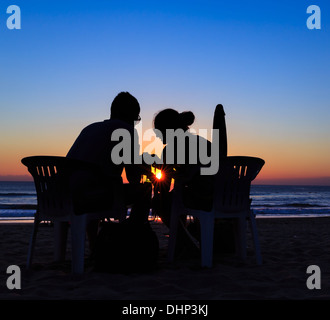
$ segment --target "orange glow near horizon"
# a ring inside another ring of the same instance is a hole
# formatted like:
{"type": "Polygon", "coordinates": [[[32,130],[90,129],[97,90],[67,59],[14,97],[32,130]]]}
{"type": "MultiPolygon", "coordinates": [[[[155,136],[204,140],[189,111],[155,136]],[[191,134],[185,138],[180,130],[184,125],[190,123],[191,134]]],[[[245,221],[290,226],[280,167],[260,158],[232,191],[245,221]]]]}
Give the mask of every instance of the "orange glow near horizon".
{"type": "MultiPolygon", "coordinates": [[[[280,181],[290,182],[290,180],[294,181],[306,179],[306,181],[313,179],[329,178],[330,174],[330,163],[326,161],[326,157],[322,158],[316,156],[316,155],[303,158],[300,160],[292,156],[286,156],[287,160],[279,155],[274,156],[273,152],[264,152],[264,157],[261,151],[260,153],[250,153],[245,153],[247,155],[254,155],[263,158],[266,162],[260,173],[254,182],[256,183],[265,181],[270,183],[280,181]]],[[[65,155],[65,152],[60,153],[58,148],[54,148],[53,151],[49,148],[45,148],[46,152],[38,152],[36,149],[34,153],[33,148],[28,153],[25,149],[18,153],[14,152],[17,150],[10,150],[1,157],[0,170],[0,179],[3,180],[24,180],[29,179],[29,174],[25,166],[21,164],[21,159],[26,156],[37,154],[50,155],[65,155]]],[[[154,173],[159,180],[162,176],[161,170],[152,168],[156,171],[154,173]]],[[[229,154],[230,155],[244,155],[245,152],[237,153],[229,154]]],[[[128,182],[127,181],[124,173],[123,178],[124,182],[128,182]]]]}
{"type": "MultiPolygon", "coordinates": [[[[244,134],[244,140],[240,137],[235,136],[237,133],[228,130],[228,155],[247,155],[260,157],[265,160],[265,164],[254,183],[269,183],[283,181],[287,183],[306,180],[307,182],[313,179],[326,179],[330,182],[330,151],[322,148],[322,144],[310,143],[308,148],[302,143],[291,144],[284,141],[281,143],[264,138],[249,137],[244,134]]],[[[29,174],[25,166],[20,163],[23,157],[34,155],[56,155],[65,156],[71,145],[75,139],[79,129],[74,131],[63,132],[57,135],[57,139],[49,133],[45,137],[36,136],[32,133],[25,133],[19,140],[17,136],[9,138],[5,141],[0,141],[0,147],[2,151],[0,157],[0,180],[29,180],[29,174]]],[[[158,180],[161,174],[155,171],[158,180]]],[[[127,182],[124,174],[122,179],[127,182]]]]}

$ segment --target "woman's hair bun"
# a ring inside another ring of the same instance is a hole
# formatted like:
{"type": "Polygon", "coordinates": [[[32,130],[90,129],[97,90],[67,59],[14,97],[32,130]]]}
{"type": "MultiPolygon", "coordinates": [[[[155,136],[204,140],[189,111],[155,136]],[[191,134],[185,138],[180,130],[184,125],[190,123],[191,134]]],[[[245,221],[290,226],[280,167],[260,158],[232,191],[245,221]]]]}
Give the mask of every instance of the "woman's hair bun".
{"type": "Polygon", "coordinates": [[[193,124],[195,120],[195,115],[190,111],[185,111],[179,114],[179,118],[180,126],[184,129],[193,124]]]}

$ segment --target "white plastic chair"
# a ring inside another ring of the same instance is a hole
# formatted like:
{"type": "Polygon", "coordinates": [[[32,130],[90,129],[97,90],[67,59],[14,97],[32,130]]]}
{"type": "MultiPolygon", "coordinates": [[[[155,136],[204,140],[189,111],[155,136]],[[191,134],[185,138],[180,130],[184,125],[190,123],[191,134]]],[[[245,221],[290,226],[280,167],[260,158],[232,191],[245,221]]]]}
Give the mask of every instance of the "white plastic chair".
{"type": "Polygon", "coordinates": [[[262,260],[259,243],[257,230],[254,213],[251,209],[250,188],[251,183],[256,177],[265,163],[263,159],[254,157],[238,156],[231,156],[225,158],[221,161],[218,173],[215,175],[214,186],[213,206],[211,211],[194,210],[184,206],[182,194],[183,184],[179,181],[175,181],[175,185],[173,191],[173,195],[170,227],[168,259],[171,263],[174,259],[177,231],[181,215],[187,215],[195,217],[199,219],[201,231],[201,241],[200,245],[201,251],[201,263],[202,267],[212,267],[213,257],[214,223],[216,218],[232,219],[236,220],[235,236],[237,249],[239,254],[242,259],[246,259],[246,236],[247,228],[246,221],[249,221],[253,237],[257,264],[262,264],[262,260]]]}
{"type": "Polygon", "coordinates": [[[27,269],[31,266],[39,223],[42,221],[54,221],[54,227],[55,246],[54,255],[55,261],[60,261],[65,259],[68,225],[71,230],[72,252],[72,273],[81,274],[84,270],[84,262],[86,227],[88,222],[93,219],[112,218],[122,221],[126,218],[126,208],[122,197],[120,185],[118,178],[114,179],[106,176],[99,167],[92,164],[64,157],[48,156],[33,156],[24,158],[21,161],[28,169],[34,180],[37,196],[37,210],[34,217],[34,226],[29,246],[27,262],[27,269]],[[79,180],[75,182],[75,178],[85,176],[94,176],[96,184],[91,185],[90,190],[84,189],[79,180]],[[83,205],[78,201],[80,197],[92,199],[92,200],[83,205]],[[80,185],[81,190],[85,190],[83,195],[79,193],[79,188],[73,188],[74,182],[76,187],[80,185]],[[101,195],[102,199],[106,199],[106,203],[101,206],[99,201],[101,195]]]}

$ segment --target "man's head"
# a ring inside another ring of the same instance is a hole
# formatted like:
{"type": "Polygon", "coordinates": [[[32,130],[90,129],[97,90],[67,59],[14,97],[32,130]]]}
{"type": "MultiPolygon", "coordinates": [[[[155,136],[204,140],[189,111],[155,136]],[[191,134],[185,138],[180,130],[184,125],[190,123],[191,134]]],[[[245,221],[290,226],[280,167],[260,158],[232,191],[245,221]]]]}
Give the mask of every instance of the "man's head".
{"type": "Polygon", "coordinates": [[[129,93],[127,92],[120,92],[114,99],[111,105],[111,109],[110,116],[111,119],[118,119],[126,122],[130,124],[134,124],[134,121],[139,121],[140,119],[139,112],[140,114],[140,106],[136,98],[129,93]]]}

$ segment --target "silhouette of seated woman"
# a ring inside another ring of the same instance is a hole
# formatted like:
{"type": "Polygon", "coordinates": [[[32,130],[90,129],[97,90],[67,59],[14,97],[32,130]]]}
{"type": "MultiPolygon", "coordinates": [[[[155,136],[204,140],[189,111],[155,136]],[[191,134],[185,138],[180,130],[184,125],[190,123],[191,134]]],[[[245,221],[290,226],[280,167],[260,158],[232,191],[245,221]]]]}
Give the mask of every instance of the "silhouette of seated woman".
{"type": "Polygon", "coordinates": [[[179,177],[184,184],[183,195],[183,199],[185,206],[196,209],[210,210],[212,205],[213,185],[213,176],[207,175],[201,175],[200,171],[201,167],[206,166],[199,159],[199,150],[201,143],[207,144],[207,153],[210,154],[211,150],[211,142],[200,136],[194,134],[189,131],[189,126],[194,123],[195,117],[191,111],[187,111],[180,113],[173,109],[169,108],[161,111],[154,117],[154,126],[155,132],[162,140],[165,146],[162,153],[163,164],[160,167],[163,172],[163,176],[160,183],[155,182],[155,195],[153,201],[153,208],[169,228],[170,224],[171,198],[171,179],[179,177]],[[189,157],[191,148],[195,148],[195,155],[197,152],[197,159],[189,157]],[[173,136],[173,132],[177,132],[178,136],[184,133],[184,139],[173,136]],[[184,151],[184,163],[182,163],[182,151],[184,151]]]}

